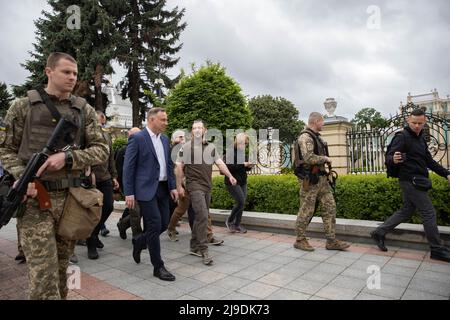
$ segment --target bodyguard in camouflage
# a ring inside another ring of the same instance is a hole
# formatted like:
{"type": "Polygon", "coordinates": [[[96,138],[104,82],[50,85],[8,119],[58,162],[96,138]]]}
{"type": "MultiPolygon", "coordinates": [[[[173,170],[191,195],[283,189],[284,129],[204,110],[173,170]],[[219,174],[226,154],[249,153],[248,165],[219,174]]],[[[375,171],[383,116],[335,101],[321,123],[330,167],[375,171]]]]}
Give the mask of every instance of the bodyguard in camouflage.
{"type": "MultiPolygon", "coordinates": [[[[30,183],[27,193],[26,210],[16,218],[23,249],[27,262],[30,299],[65,299],[68,293],[67,282],[67,270],[69,259],[73,252],[75,242],[60,238],[56,233],[69,187],[80,187],[80,175],[88,166],[106,162],[109,149],[104,141],[97,123],[94,109],[83,99],[70,95],[77,81],[77,64],[72,56],[62,53],[52,53],[48,58],[45,70],[48,80],[46,92],[60,114],[76,123],[79,127],[74,137],[74,144],[71,150],[58,152],[50,156],[37,173],[50,196],[52,208],[44,211],[40,210],[38,202],[35,198],[37,194],[34,184],[30,183]],[[84,149],[80,150],[80,145],[84,145],[84,149]]],[[[28,161],[34,152],[42,150],[55,127],[56,123],[41,96],[36,90],[28,91],[28,97],[15,100],[11,105],[6,116],[6,133],[0,141],[0,159],[5,169],[17,179],[21,176],[28,161]]]]}
{"type": "Polygon", "coordinates": [[[314,249],[308,242],[306,238],[305,232],[315,210],[316,200],[321,203],[323,212],[322,216],[326,239],[326,249],[331,250],[343,250],[349,247],[349,244],[335,239],[336,204],[326,175],[325,166],[326,163],[331,164],[331,159],[326,154],[326,142],[323,141],[319,133],[322,129],[324,119],[320,113],[314,112],[309,115],[308,125],[306,129],[302,131],[298,139],[298,143],[302,158],[299,163],[303,168],[305,175],[303,179],[299,178],[300,188],[300,207],[296,223],[297,240],[294,244],[295,248],[307,251],[314,251],[314,249]]]}

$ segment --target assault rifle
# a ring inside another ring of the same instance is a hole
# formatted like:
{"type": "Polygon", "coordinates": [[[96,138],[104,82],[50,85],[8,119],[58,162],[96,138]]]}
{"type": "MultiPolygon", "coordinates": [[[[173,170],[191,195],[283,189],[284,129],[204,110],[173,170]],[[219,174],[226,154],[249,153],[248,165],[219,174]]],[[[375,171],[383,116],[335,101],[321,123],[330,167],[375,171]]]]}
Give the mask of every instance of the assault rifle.
{"type": "Polygon", "coordinates": [[[46,145],[41,152],[34,153],[32,157],[27,164],[23,174],[14,186],[11,185],[11,177],[3,177],[4,184],[8,183],[9,190],[6,195],[0,195],[0,228],[6,225],[10,220],[23,201],[27,191],[28,185],[31,182],[35,182],[38,195],[39,204],[41,209],[47,209],[51,208],[50,198],[46,190],[36,177],[37,170],[45,163],[49,156],[59,151],[60,141],[73,131],[79,127],[71,121],[61,117],[46,145]]]}

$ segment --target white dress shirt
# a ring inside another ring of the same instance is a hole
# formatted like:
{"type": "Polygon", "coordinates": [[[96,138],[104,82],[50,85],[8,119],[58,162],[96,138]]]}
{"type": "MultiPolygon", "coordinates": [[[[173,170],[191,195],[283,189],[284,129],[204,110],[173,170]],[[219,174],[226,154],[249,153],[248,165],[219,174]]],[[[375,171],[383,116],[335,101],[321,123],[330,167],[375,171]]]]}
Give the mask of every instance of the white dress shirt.
{"type": "Polygon", "coordinates": [[[156,134],[152,132],[150,128],[146,127],[150,135],[154,148],[156,152],[157,158],[160,166],[160,170],[159,181],[167,181],[167,169],[165,156],[164,149],[161,139],[161,134],[156,135],[156,134]]]}

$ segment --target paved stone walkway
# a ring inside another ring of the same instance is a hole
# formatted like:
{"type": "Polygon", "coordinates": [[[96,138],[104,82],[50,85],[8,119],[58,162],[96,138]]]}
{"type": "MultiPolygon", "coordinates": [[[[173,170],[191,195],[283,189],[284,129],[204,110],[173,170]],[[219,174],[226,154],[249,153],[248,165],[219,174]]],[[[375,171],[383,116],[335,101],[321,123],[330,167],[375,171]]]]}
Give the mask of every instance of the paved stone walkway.
{"type": "MultiPolygon", "coordinates": [[[[114,212],[107,224],[111,235],[101,238],[105,245],[98,260],[88,260],[86,247],[76,246],[81,272],[81,289],[70,291],[68,299],[113,299],[122,300],[145,299],[229,300],[280,299],[284,300],[363,299],[393,299],[448,300],[450,296],[450,264],[429,260],[429,252],[390,247],[388,253],[381,252],[368,245],[354,243],[347,252],[328,251],[324,248],[325,240],[311,238],[310,243],[318,249],[309,253],[292,248],[295,237],[291,236],[249,230],[247,234],[229,234],[225,228],[214,227],[215,234],[225,240],[223,246],[211,246],[210,251],[214,259],[213,266],[204,266],[199,258],[188,254],[190,233],[187,223],[181,223],[179,242],[171,242],[165,233],[161,235],[162,254],[167,267],[178,279],[174,282],[165,282],[153,277],[148,252],[142,251],[142,264],[136,264],[132,259],[131,232],[126,240],[119,239],[116,225],[119,215],[114,212]],[[377,285],[375,273],[378,267],[380,271],[380,288],[368,288],[377,285]]],[[[13,258],[17,253],[16,229],[13,222],[0,230],[0,300],[13,299],[25,299],[27,294],[26,266],[15,262],[13,258]]]]}

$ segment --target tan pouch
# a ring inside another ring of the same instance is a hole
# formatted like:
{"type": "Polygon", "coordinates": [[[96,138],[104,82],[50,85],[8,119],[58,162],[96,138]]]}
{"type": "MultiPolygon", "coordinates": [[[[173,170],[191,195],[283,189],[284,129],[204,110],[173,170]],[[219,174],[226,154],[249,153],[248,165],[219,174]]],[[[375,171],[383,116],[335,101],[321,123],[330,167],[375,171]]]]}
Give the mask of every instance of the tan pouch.
{"type": "Polygon", "coordinates": [[[57,234],[63,238],[69,240],[83,240],[88,238],[100,220],[102,211],[103,201],[103,194],[98,189],[94,188],[72,187],[69,190],[64,206],[63,212],[59,224],[57,234]]]}

